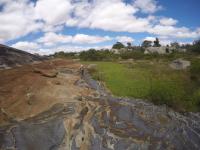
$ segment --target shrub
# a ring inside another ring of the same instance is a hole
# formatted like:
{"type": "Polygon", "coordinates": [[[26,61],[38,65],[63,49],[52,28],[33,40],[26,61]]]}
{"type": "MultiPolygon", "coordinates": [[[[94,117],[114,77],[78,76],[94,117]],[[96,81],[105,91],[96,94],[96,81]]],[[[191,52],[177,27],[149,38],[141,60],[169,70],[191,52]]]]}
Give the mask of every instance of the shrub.
{"type": "Polygon", "coordinates": [[[103,72],[97,71],[99,70],[95,67],[96,68],[92,67],[94,68],[89,68],[88,70],[91,75],[92,75],[93,79],[100,81],[104,81],[104,76],[103,72]]]}
{"type": "Polygon", "coordinates": [[[183,99],[185,94],[181,88],[181,90],[177,89],[177,87],[173,84],[175,83],[170,83],[166,82],[154,81],[156,82],[152,82],[150,91],[149,92],[148,98],[154,103],[160,105],[165,104],[178,110],[182,109],[183,107],[183,99]]]}
{"type": "Polygon", "coordinates": [[[191,64],[190,71],[191,76],[190,74],[190,76],[192,80],[198,83],[200,83],[200,60],[196,59],[198,60],[193,60],[191,64]]]}
{"type": "Polygon", "coordinates": [[[193,102],[196,107],[197,105],[197,110],[200,111],[200,89],[198,89],[193,95],[193,102]]]}
{"type": "Polygon", "coordinates": [[[80,59],[87,61],[89,60],[90,61],[95,61],[102,60],[102,57],[99,52],[94,49],[89,49],[91,50],[81,52],[80,55],[80,59]]]}
{"type": "Polygon", "coordinates": [[[149,60],[154,59],[158,59],[162,58],[162,55],[161,55],[157,53],[153,53],[151,54],[147,54],[145,55],[145,59],[151,59],[149,60]]]}
{"type": "Polygon", "coordinates": [[[125,46],[120,42],[116,42],[118,43],[114,44],[112,48],[114,49],[118,49],[125,48],[125,46]]]}
{"type": "Polygon", "coordinates": [[[132,59],[130,58],[135,59],[140,59],[144,58],[144,53],[142,51],[136,50],[138,51],[125,51],[120,54],[120,57],[123,59],[132,59]]]}
{"type": "Polygon", "coordinates": [[[142,44],[142,47],[151,47],[152,45],[152,41],[146,40],[144,40],[142,44]]]}
{"type": "Polygon", "coordinates": [[[154,83],[151,88],[150,90],[149,97],[151,101],[157,104],[169,104],[169,103],[172,99],[173,95],[171,90],[168,89],[170,88],[165,88],[167,87],[161,84],[156,84],[154,83]]]}
{"type": "Polygon", "coordinates": [[[57,52],[53,55],[56,57],[63,58],[77,58],[76,54],[78,53],[72,52],[67,52],[59,51],[61,52],[57,52]]]}
{"type": "Polygon", "coordinates": [[[200,53],[200,39],[195,41],[194,41],[192,46],[191,49],[192,51],[196,53],[200,53]]]}
{"type": "Polygon", "coordinates": [[[200,74],[200,60],[196,60],[192,61],[190,70],[192,74],[200,74]]]}
{"type": "Polygon", "coordinates": [[[115,59],[116,57],[116,55],[112,52],[108,50],[101,50],[89,49],[91,50],[81,52],[79,57],[80,57],[81,60],[88,61],[99,61],[106,60],[106,61],[115,59]]]}
{"type": "Polygon", "coordinates": [[[93,78],[96,80],[100,81],[104,81],[105,77],[103,72],[99,72],[99,71],[95,73],[93,73],[93,78]]]}

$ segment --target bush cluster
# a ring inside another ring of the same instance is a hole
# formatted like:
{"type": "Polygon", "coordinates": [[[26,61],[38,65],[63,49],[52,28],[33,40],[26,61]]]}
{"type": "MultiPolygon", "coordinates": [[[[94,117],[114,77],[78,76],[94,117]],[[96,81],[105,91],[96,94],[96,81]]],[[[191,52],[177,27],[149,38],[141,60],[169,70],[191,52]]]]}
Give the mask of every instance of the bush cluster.
{"type": "Polygon", "coordinates": [[[158,82],[153,81],[155,82],[152,82],[151,89],[149,90],[148,99],[152,101],[154,103],[160,105],[165,104],[171,107],[176,109],[177,110],[181,110],[183,108],[182,104],[183,104],[185,99],[186,99],[184,90],[176,89],[176,87],[177,86],[173,85],[177,83],[167,82],[163,82],[156,81],[158,82]]]}
{"type": "Polygon", "coordinates": [[[188,50],[189,51],[196,53],[200,53],[200,39],[196,40],[192,43],[194,44],[190,44],[182,45],[182,48],[184,48],[188,50]]]}
{"type": "Polygon", "coordinates": [[[80,52],[79,58],[84,61],[107,61],[115,59],[116,55],[112,52],[108,50],[99,50],[91,49],[87,51],[80,52]]]}
{"type": "Polygon", "coordinates": [[[200,60],[198,59],[196,59],[192,61],[190,69],[190,77],[191,79],[195,84],[196,85],[200,87],[200,60]]]}
{"type": "Polygon", "coordinates": [[[72,58],[77,58],[76,53],[74,52],[67,52],[59,51],[61,52],[56,52],[54,55],[54,57],[65,58],[71,58],[74,59],[72,58]]]}

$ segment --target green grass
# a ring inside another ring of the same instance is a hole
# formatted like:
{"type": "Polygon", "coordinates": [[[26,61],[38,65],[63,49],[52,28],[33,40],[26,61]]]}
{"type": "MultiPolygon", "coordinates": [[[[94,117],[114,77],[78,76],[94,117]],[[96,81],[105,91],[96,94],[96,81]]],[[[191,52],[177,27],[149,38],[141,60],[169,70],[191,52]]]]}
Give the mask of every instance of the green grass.
{"type": "Polygon", "coordinates": [[[93,77],[98,80],[105,82],[106,86],[114,95],[122,97],[131,97],[136,98],[147,99],[157,104],[166,104],[171,107],[177,110],[182,111],[199,111],[199,106],[198,106],[200,95],[198,89],[193,84],[190,78],[190,74],[188,70],[180,71],[172,70],[168,65],[169,62],[165,60],[154,61],[150,60],[139,60],[132,63],[122,64],[115,62],[83,62],[86,64],[97,64],[97,70],[92,72],[93,77]]]}

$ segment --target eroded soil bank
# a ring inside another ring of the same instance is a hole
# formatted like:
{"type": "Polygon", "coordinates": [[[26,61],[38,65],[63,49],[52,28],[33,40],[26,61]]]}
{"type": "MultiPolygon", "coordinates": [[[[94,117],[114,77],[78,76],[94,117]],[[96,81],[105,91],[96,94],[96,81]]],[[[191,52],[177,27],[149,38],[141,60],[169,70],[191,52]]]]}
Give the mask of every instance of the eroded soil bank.
{"type": "Polygon", "coordinates": [[[79,71],[80,64],[69,60],[50,60],[45,62],[25,66],[9,70],[2,70],[0,73],[0,105],[1,109],[0,118],[0,145],[1,149],[34,150],[52,150],[56,149],[63,150],[90,150],[106,150],[119,149],[119,150],[136,149],[199,149],[200,145],[200,113],[193,113],[181,114],[173,111],[163,106],[156,106],[150,103],[141,100],[120,98],[116,98],[108,94],[101,85],[101,84],[91,79],[86,71],[84,78],[80,78],[79,71]]]}

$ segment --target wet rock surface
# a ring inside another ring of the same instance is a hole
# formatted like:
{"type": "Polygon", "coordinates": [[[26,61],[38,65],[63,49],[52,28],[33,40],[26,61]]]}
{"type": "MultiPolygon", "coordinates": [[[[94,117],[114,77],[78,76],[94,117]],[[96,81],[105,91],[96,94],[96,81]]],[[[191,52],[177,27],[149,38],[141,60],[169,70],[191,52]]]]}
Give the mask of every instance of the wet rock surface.
{"type": "MultiPolygon", "coordinates": [[[[1,149],[38,150],[56,150],[54,149],[63,150],[107,150],[158,149],[178,149],[182,150],[187,149],[197,150],[200,146],[200,113],[189,113],[181,114],[170,109],[164,106],[156,106],[151,103],[142,100],[122,98],[115,97],[109,94],[100,83],[92,79],[86,71],[83,78],[77,78],[70,84],[77,88],[85,89],[85,92],[75,94],[73,100],[56,103],[46,110],[34,116],[23,119],[10,122],[5,125],[0,127],[0,145],[1,149]],[[88,89],[89,93],[85,94],[88,89]]],[[[77,69],[67,70],[58,69],[58,78],[60,73],[65,79],[69,76],[77,76],[78,66],[77,69]]],[[[68,84],[65,88],[69,88],[68,84]]]]}

